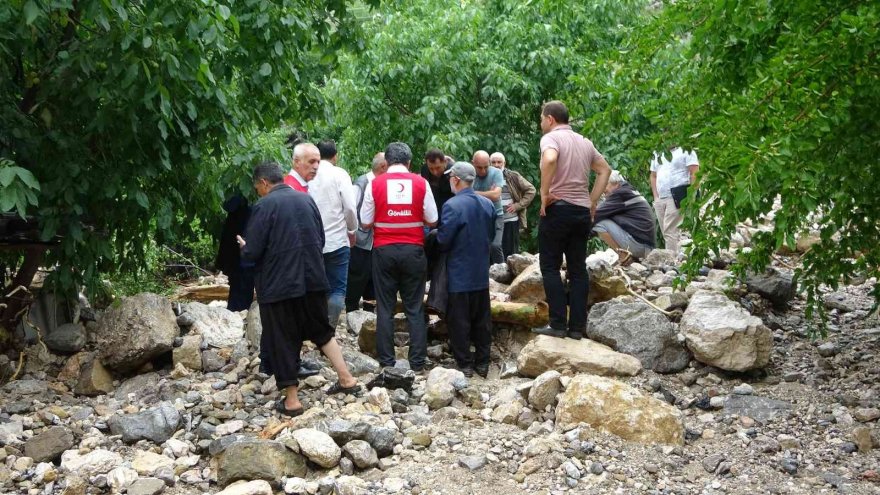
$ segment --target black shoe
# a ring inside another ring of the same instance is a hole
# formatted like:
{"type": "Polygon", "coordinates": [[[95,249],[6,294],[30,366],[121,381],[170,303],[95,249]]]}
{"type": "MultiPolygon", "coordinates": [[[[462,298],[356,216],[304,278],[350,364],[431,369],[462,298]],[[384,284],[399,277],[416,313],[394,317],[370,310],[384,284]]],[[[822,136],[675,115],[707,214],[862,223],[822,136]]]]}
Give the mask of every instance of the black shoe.
{"type": "Polygon", "coordinates": [[[576,340],[581,340],[583,337],[583,332],[579,331],[569,331],[567,334],[568,338],[570,338],[576,340]]]}
{"type": "Polygon", "coordinates": [[[546,335],[561,338],[565,338],[567,333],[565,330],[555,329],[549,325],[545,325],[547,326],[532,329],[533,332],[542,335],[546,335]]]}
{"type": "Polygon", "coordinates": [[[489,365],[487,364],[483,364],[485,365],[477,365],[474,369],[475,373],[485,379],[488,377],[489,369],[489,365]]]}
{"type": "Polygon", "coordinates": [[[300,367],[298,371],[297,377],[300,379],[304,379],[313,376],[318,375],[320,371],[302,367],[300,367]]]}
{"type": "Polygon", "coordinates": [[[457,367],[457,369],[463,373],[466,378],[472,378],[474,374],[474,369],[470,367],[457,367]]]}

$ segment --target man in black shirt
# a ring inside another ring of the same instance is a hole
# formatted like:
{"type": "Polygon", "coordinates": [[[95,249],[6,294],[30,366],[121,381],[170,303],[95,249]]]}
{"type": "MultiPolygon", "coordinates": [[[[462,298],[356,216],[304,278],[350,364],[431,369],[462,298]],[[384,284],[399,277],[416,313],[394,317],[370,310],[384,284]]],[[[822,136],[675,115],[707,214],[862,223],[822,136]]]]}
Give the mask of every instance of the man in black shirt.
{"type": "Polygon", "coordinates": [[[425,158],[425,165],[421,167],[420,174],[427,181],[431,188],[438,211],[442,211],[442,206],[446,201],[455,196],[450,187],[448,176],[444,175],[446,171],[450,169],[452,165],[447,161],[446,157],[441,150],[435,148],[427,151],[425,158]]]}
{"type": "Polygon", "coordinates": [[[327,356],[338,375],[338,381],[327,390],[327,394],[356,392],[361,389],[344,362],[341,349],[334,338],[334,328],[330,325],[327,312],[328,306],[326,295],[329,285],[324,271],[322,251],[324,240],[324,232],[319,211],[311,197],[284,184],[284,176],[278,163],[268,162],[255,167],[253,177],[254,187],[261,198],[253,207],[245,238],[238,236],[238,243],[242,250],[242,258],[255,263],[255,282],[262,323],[261,349],[265,349],[271,371],[275,377],[278,388],[284,390],[285,398],[275,406],[280,413],[291,416],[303,414],[303,407],[297,396],[300,353],[303,341],[310,340],[327,356]]]}

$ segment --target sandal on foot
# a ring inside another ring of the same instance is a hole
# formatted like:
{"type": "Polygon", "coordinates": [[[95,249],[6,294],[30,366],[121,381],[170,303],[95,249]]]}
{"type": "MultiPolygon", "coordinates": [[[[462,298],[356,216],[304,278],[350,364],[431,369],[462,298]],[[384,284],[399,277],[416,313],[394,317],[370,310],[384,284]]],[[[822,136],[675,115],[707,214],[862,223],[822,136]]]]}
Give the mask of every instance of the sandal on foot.
{"type": "Polygon", "coordinates": [[[353,394],[361,390],[361,386],[357,384],[350,387],[343,387],[339,381],[338,381],[331,386],[331,387],[327,389],[325,393],[329,395],[332,395],[340,393],[345,394],[353,394]]]}
{"type": "Polygon", "coordinates": [[[285,399],[283,398],[276,403],[275,410],[281,414],[291,417],[296,417],[302,415],[304,412],[304,408],[302,407],[294,409],[288,409],[284,404],[285,399]]]}

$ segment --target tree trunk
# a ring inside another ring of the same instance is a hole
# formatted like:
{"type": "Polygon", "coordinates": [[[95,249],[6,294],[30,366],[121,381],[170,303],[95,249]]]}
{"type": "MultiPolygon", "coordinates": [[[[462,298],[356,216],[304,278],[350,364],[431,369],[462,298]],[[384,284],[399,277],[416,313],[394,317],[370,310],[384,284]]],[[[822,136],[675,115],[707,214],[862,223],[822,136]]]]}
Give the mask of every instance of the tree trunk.
{"type": "Polygon", "coordinates": [[[491,309],[492,321],[519,325],[527,327],[538,327],[546,325],[549,321],[549,306],[544,302],[539,302],[535,304],[491,301],[491,309]]]}
{"type": "Polygon", "coordinates": [[[0,296],[0,351],[7,349],[13,344],[12,339],[15,329],[24,313],[25,308],[33,302],[33,297],[29,288],[46,252],[46,247],[31,246],[25,249],[24,260],[9,285],[3,288],[2,296],[0,296]]]}

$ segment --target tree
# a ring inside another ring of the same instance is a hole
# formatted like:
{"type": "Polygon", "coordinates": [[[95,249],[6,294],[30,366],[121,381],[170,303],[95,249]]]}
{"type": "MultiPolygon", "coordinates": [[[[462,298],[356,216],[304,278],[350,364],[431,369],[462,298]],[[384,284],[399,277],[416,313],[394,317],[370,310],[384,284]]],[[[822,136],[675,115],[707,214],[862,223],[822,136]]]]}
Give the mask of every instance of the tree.
{"type": "MultiPolygon", "coordinates": [[[[360,37],[343,0],[228,0],[135,1],[113,0],[13,0],[0,4],[0,156],[0,186],[3,192],[2,208],[32,215],[39,223],[43,240],[61,235],[61,244],[44,257],[44,249],[33,249],[3,258],[16,277],[4,280],[6,295],[11,284],[28,286],[30,279],[22,270],[42,264],[56,266],[55,281],[68,291],[80,282],[95,282],[100,272],[114,266],[135,267],[142,261],[147,239],[174,235],[186,229],[193,217],[218,208],[227,184],[243,177],[251,164],[228,159],[260,132],[296,115],[303,100],[302,88],[333,67],[337,50],[360,37]]],[[[0,312],[0,348],[8,344],[9,332],[29,299],[3,297],[0,312]]]]}
{"type": "MultiPolygon", "coordinates": [[[[674,142],[699,149],[701,159],[700,188],[704,195],[686,205],[686,225],[695,240],[685,269],[692,277],[705,260],[728,246],[738,222],[757,220],[770,212],[776,199],[782,203],[771,230],[754,235],[751,250],[740,251],[737,271],[762,270],[781,246],[793,246],[798,236],[815,228],[821,239],[804,257],[796,274],[808,300],[808,317],[824,311],[820,293],[824,286],[833,287],[857,273],[870,277],[880,276],[880,203],[875,192],[880,186],[877,158],[880,147],[876,110],[880,105],[878,50],[880,46],[880,6],[876,2],[800,1],[783,2],[706,0],[668,3],[633,36],[617,56],[607,55],[604,66],[616,68],[613,99],[606,100],[589,94],[584,105],[605,106],[589,124],[601,134],[612,135],[616,116],[624,115],[636,132],[623,134],[618,146],[632,148],[633,163],[646,175],[649,152],[674,142]]],[[[880,301],[880,286],[874,285],[873,295],[880,301]]],[[[587,89],[583,83],[575,91],[587,89]]]]}

